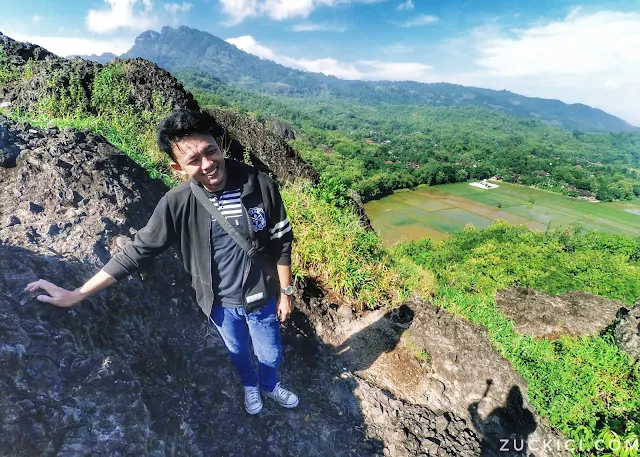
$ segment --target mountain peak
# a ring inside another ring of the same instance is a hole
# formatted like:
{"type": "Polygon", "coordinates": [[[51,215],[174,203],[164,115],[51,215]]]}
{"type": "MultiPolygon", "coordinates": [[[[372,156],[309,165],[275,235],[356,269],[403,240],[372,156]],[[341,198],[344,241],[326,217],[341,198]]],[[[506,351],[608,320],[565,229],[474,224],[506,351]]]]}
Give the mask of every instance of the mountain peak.
{"type": "MultiPolygon", "coordinates": [[[[142,33],[136,38],[134,47],[135,45],[139,43],[143,43],[149,41],[157,40],[161,35],[161,34],[157,32],[152,30],[149,30],[142,33]]],[[[162,31],[164,34],[164,32],[167,27],[163,27],[162,31]]]]}

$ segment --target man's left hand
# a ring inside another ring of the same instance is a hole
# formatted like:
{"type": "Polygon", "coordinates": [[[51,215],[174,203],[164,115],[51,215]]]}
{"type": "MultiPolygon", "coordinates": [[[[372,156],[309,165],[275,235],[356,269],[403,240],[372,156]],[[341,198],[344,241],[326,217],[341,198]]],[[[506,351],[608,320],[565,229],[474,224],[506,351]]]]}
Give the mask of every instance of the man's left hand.
{"type": "Polygon", "coordinates": [[[281,293],[277,309],[277,315],[280,322],[285,322],[290,316],[293,310],[292,297],[281,293]]]}

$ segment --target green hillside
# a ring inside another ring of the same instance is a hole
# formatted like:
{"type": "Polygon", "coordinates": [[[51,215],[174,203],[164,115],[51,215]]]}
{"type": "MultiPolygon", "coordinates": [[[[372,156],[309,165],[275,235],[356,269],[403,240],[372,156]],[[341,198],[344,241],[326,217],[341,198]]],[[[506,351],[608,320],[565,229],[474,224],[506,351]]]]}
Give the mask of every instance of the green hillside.
{"type": "Polygon", "coordinates": [[[360,104],[379,106],[387,104],[429,106],[470,106],[483,107],[501,113],[541,120],[549,125],[584,131],[607,132],[638,131],[637,128],[618,118],[602,111],[582,104],[569,105],[556,100],[526,97],[506,91],[498,91],[443,83],[427,84],[408,81],[399,82],[381,81],[348,81],[318,73],[306,72],[289,68],[244,52],[223,40],[208,33],[183,26],[178,28],[164,27],[161,32],[146,31],[137,38],[133,47],[121,57],[140,57],[150,60],[171,71],[187,68],[194,68],[221,81],[253,92],[304,98],[311,97],[332,97],[360,104]]]}

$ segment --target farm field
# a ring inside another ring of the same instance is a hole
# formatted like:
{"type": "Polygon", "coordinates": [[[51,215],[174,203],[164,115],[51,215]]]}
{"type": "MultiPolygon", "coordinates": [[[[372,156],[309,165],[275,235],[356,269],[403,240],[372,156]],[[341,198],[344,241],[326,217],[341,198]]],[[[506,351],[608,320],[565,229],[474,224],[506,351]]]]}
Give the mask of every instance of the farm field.
{"type": "Polygon", "coordinates": [[[499,183],[500,187],[496,189],[481,189],[464,183],[434,186],[422,186],[415,190],[402,190],[382,199],[366,203],[365,208],[374,228],[380,235],[385,244],[390,245],[400,241],[428,237],[437,240],[462,229],[467,223],[479,228],[485,228],[498,219],[517,225],[525,224],[532,229],[544,231],[549,228],[581,226],[585,229],[613,233],[640,236],[640,200],[632,202],[593,203],[545,191],[507,183],[499,183]]]}

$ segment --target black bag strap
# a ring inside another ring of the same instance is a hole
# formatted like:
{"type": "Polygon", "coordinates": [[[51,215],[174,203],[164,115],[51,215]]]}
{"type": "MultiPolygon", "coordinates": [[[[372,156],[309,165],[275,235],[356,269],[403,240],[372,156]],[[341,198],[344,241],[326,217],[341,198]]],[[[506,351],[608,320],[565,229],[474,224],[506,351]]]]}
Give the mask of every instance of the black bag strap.
{"type": "MultiPolygon", "coordinates": [[[[258,252],[254,244],[256,239],[248,240],[234,228],[209,199],[202,188],[198,186],[195,182],[191,181],[190,186],[193,193],[196,198],[207,210],[221,226],[246,253],[249,257],[253,257],[258,252]]],[[[242,205],[242,212],[246,218],[247,228],[251,232],[251,222],[247,213],[242,205]]]]}

